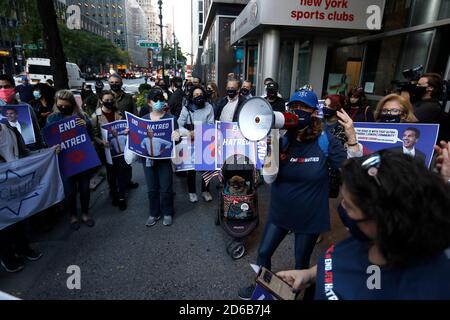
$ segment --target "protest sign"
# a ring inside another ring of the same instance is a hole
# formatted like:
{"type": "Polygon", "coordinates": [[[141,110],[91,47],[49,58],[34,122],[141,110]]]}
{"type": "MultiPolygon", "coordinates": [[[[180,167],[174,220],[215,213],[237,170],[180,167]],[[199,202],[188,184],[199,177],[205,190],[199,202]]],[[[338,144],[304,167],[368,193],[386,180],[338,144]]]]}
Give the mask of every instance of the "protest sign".
{"type": "Polygon", "coordinates": [[[194,152],[195,158],[195,170],[200,171],[212,171],[216,169],[215,162],[215,153],[216,147],[215,143],[216,137],[215,124],[202,124],[195,126],[194,152]]]}
{"type": "Polygon", "coordinates": [[[0,230],[6,227],[22,220],[34,214],[42,211],[64,199],[64,191],[59,170],[57,157],[53,149],[44,149],[39,152],[30,156],[14,161],[0,164],[0,230]]]}
{"type": "Polygon", "coordinates": [[[431,163],[434,150],[434,146],[437,140],[439,125],[431,124],[405,123],[394,124],[390,123],[354,123],[358,141],[364,146],[364,154],[369,154],[384,149],[392,149],[412,156],[429,167],[431,163]]]}
{"type": "Polygon", "coordinates": [[[119,120],[101,126],[103,140],[104,140],[109,142],[109,148],[105,148],[105,153],[108,164],[112,164],[112,158],[122,156],[124,152],[126,146],[127,136],[125,133],[127,128],[127,120],[119,120]]]}
{"type": "Polygon", "coordinates": [[[176,157],[172,161],[175,167],[175,171],[178,172],[184,171],[195,170],[194,143],[188,137],[183,137],[180,142],[175,148],[176,157]]]}
{"type": "Polygon", "coordinates": [[[21,134],[23,138],[26,145],[35,143],[36,141],[34,131],[33,124],[30,112],[30,109],[29,105],[5,105],[0,107],[0,121],[3,123],[8,124],[8,123],[12,126],[16,127],[21,134]]]}
{"type": "Polygon", "coordinates": [[[135,116],[130,113],[126,112],[126,116],[129,130],[128,141],[128,146],[129,150],[142,157],[153,159],[170,159],[175,157],[175,144],[171,138],[174,126],[173,118],[168,119],[154,120],[156,121],[143,119],[135,116]]]}
{"type": "Polygon", "coordinates": [[[223,163],[235,155],[242,155],[249,159],[251,164],[254,164],[258,170],[262,167],[267,150],[267,144],[265,140],[260,142],[255,142],[247,140],[242,134],[237,123],[231,122],[221,122],[217,121],[216,126],[216,170],[222,169],[223,163]]]}
{"type": "Polygon", "coordinates": [[[77,125],[76,121],[78,117],[75,116],[50,124],[43,129],[43,134],[47,145],[52,146],[59,144],[61,148],[61,152],[59,154],[59,163],[62,175],[65,177],[69,177],[100,165],[100,161],[90,138],[85,125],[77,125]]]}

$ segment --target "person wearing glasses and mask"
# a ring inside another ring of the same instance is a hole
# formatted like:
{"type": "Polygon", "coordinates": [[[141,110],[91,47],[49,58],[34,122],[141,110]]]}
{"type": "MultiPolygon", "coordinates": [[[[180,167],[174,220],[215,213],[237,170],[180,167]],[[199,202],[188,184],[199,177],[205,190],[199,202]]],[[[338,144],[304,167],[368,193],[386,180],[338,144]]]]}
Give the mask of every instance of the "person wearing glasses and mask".
{"type": "Polygon", "coordinates": [[[411,104],[408,100],[401,96],[396,94],[390,94],[383,98],[378,104],[374,113],[374,118],[376,122],[395,123],[411,123],[418,122],[413,112],[413,108],[411,104]]]}
{"type": "MultiPolygon", "coordinates": [[[[206,100],[206,91],[200,86],[194,86],[188,96],[188,104],[183,107],[178,123],[181,136],[186,136],[193,141],[195,132],[194,129],[195,125],[210,124],[214,124],[214,113],[213,108],[206,100]]],[[[198,201],[196,191],[196,170],[191,170],[187,172],[187,178],[188,190],[190,202],[194,203],[198,201]]],[[[202,179],[202,196],[206,202],[212,201],[212,197],[209,191],[209,188],[202,179]]]]}
{"type": "MultiPolygon", "coordinates": [[[[112,158],[113,163],[108,165],[103,149],[113,147],[108,140],[104,140],[101,131],[101,126],[112,122],[125,119],[122,113],[116,109],[114,95],[110,90],[105,90],[101,92],[100,102],[101,106],[91,115],[91,122],[94,132],[94,139],[100,150],[98,153],[100,158],[106,169],[108,183],[113,206],[118,206],[121,211],[126,210],[127,207],[126,200],[127,172],[129,171],[129,165],[125,162],[123,154],[124,151],[123,144],[119,143],[116,131],[116,153],[120,153],[123,155],[112,158]]],[[[123,138],[124,136],[119,136],[123,138]]]]}
{"type": "MultiPolygon", "coordinates": [[[[149,207],[149,218],[147,219],[146,226],[150,227],[156,224],[159,219],[163,216],[163,225],[168,226],[172,224],[174,212],[173,183],[173,172],[171,159],[150,159],[141,157],[148,191],[149,207]]],[[[171,113],[166,112],[166,105],[164,97],[164,93],[162,89],[158,87],[153,87],[150,91],[147,97],[150,112],[141,118],[151,120],[174,119],[174,130],[172,134],[172,141],[180,141],[180,136],[177,122],[171,113]]],[[[158,156],[164,147],[161,140],[153,145],[153,136],[153,131],[147,130],[147,137],[142,142],[149,155],[158,156]]]]}
{"type": "Polygon", "coordinates": [[[210,80],[207,84],[206,89],[207,102],[212,105],[214,110],[216,110],[217,103],[218,103],[220,99],[218,93],[218,88],[215,82],[211,81],[210,80]]]}
{"type": "Polygon", "coordinates": [[[237,111],[240,107],[246,100],[242,95],[239,95],[240,86],[240,82],[237,80],[227,80],[227,96],[223,97],[218,103],[216,107],[215,113],[215,117],[217,121],[233,122],[237,122],[238,113],[237,111]]]}
{"type": "Polygon", "coordinates": [[[329,248],[313,268],[279,272],[278,276],[299,290],[315,285],[315,298],[319,300],[431,300],[450,299],[450,216],[447,211],[450,206],[450,185],[437,174],[432,172],[409,156],[389,150],[384,150],[369,156],[348,160],[342,168],[343,182],[343,200],[338,210],[341,220],[350,233],[350,237],[329,248]]]}
{"type": "MultiPolygon", "coordinates": [[[[268,217],[258,250],[257,265],[271,269],[271,257],[290,230],[295,234],[295,265],[297,269],[309,268],[311,255],[319,235],[330,230],[329,193],[329,168],[338,169],[347,157],[358,156],[351,152],[357,147],[356,136],[351,137],[353,146],[349,147],[347,152],[342,144],[331,134],[323,128],[322,120],[317,117],[319,107],[316,94],[311,91],[302,90],[293,94],[288,105],[289,111],[295,114],[298,118],[298,127],[288,131],[281,141],[279,155],[272,151],[266,159],[262,172],[265,182],[271,185],[271,192],[268,217]],[[294,209],[293,204],[298,204],[294,209]]],[[[241,299],[246,300],[250,299],[256,286],[250,285],[239,290],[238,294],[241,299]]]]}
{"type": "Polygon", "coordinates": [[[240,90],[240,95],[244,96],[247,100],[253,97],[252,93],[251,95],[252,87],[252,82],[249,80],[245,80],[242,85],[242,86],[240,90]]]}
{"type": "MultiPolygon", "coordinates": [[[[91,173],[90,169],[69,177],[63,177],[63,182],[67,205],[70,215],[70,225],[73,230],[78,230],[80,227],[77,210],[77,194],[80,193],[81,211],[81,221],[90,227],[94,227],[95,221],[89,216],[90,186],[91,173]]],[[[73,116],[77,116],[76,124],[79,126],[86,126],[89,137],[93,142],[94,137],[91,123],[88,116],[84,113],[78,105],[72,92],[68,90],[61,90],[57,92],[56,91],[55,100],[54,112],[47,117],[47,125],[48,125],[73,116]]]]}

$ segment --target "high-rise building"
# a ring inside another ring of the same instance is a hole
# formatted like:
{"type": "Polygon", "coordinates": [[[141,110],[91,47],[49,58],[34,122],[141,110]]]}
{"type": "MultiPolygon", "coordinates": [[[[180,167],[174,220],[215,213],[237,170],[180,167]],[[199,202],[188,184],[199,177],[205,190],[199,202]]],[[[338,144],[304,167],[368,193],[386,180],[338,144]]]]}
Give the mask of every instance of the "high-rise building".
{"type": "Polygon", "coordinates": [[[158,16],[156,12],[156,8],[154,4],[153,5],[152,0],[137,0],[138,3],[143,10],[146,18],[147,24],[147,39],[153,42],[160,42],[160,34],[159,27],[156,25],[159,23],[158,16]]]}
{"type": "Polygon", "coordinates": [[[192,14],[192,50],[192,59],[195,65],[193,75],[202,75],[202,67],[201,58],[203,51],[203,42],[201,38],[202,33],[203,33],[205,17],[205,1],[201,0],[191,0],[192,14]]]}
{"type": "Polygon", "coordinates": [[[139,47],[138,42],[140,40],[147,40],[147,20],[144,11],[140,6],[136,0],[125,0],[125,11],[127,31],[126,34],[127,46],[131,61],[135,66],[145,67],[148,66],[147,55],[147,49],[139,47]]]}
{"type": "Polygon", "coordinates": [[[121,48],[125,50],[127,49],[127,33],[125,9],[125,0],[90,0],[86,1],[69,0],[65,1],[67,5],[78,5],[81,10],[81,14],[95,20],[106,28],[106,38],[110,39],[114,43],[121,48]]]}

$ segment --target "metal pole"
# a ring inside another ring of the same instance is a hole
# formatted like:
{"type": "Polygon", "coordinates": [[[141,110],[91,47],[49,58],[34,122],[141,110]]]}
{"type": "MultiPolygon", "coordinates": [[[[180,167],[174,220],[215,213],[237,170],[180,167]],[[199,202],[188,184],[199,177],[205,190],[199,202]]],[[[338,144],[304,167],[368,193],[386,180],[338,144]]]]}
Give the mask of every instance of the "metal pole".
{"type": "Polygon", "coordinates": [[[161,44],[161,49],[162,67],[162,79],[164,79],[165,72],[164,61],[164,49],[163,34],[162,15],[162,0],[159,0],[158,2],[160,14],[159,13],[160,26],[161,44]]]}

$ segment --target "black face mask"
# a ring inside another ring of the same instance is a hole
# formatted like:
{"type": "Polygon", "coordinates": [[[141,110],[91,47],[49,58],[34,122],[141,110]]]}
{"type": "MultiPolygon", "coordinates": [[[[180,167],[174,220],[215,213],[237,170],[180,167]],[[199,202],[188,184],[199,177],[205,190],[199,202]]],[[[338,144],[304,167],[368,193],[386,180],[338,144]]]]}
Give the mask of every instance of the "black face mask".
{"type": "Polygon", "coordinates": [[[327,119],[331,118],[336,115],[337,111],[329,108],[324,107],[323,110],[323,115],[325,119],[327,119]]]}
{"type": "Polygon", "coordinates": [[[110,101],[106,102],[103,102],[103,106],[104,106],[108,109],[112,109],[114,106],[114,102],[110,101]]]}
{"type": "Polygon", "coordinates": [[[231,90],[227,90],[227,94],[230,99],[231,99],[235,98],[237,94],[237,90],[233,89],[231,90]]]}
{"type": "Polygon", "coordinates": [[[213,91],[208,89],[207,88],[206,93],[207,97],[211,97],[213,93],[213,91]]]}
{"type": "Polygon", "coordinates": [[[267,92],[267,98],[271,100],[275,100],[277,97],[278,96],[276,92],[267,92]]]}
{"type": "Polygon", "coordinates": [[[73,113],[73,107],[63,107],[57,106],[58,109],[61,114],[66,115],[72,115],[73,113]]]}
{"type": "Polygon", "coordinates": [[[204,107],[205,103],[205,99],[204,96],[198,96],[193,98],[193,103],[199,107],[200,108],[204,107]]]}
{"type": "Polygon", "coordinates": [[[250,91],[246,88],[242,88],[240,91],[241,95],[245,96],[249,95],[250,91]]]}
{"type": "Polygon", "coordinates": [[[414,92],[414,96],[415,94],[416,99],[420,100],[426,93],[427,91],[427,87],[416,86],[414,92]]]}
{"type": "Polygon", "coordinates": [[[371,239],[363,232],[361,230],[358,226],[358,222],[354,220],[349,217],[347,212],[344,207],[340,204],[337,209],[340,218],[344,225],[349,231],[354,238],[362,242],[371,242],[371,239]]]}
{"type": "Polygon", "coordinates": [[[110,87],[113,92],[117,92],[121,90],[122,86],[121,84],[111,84],[110,87]]]}
{"type": "Polygon", "coordinates": [[[295,110],[294,112],[298,117],[298,130],[302,130],[309,126],[311,124],[312,118],[311,120],[312,115],[311,113],[301,110],[295,110]]]}
{"type": "Polygon", "coordinates": [[[400,123],[401,121],[401,115],[391,115],[387,114],[385,115],[381,115],[380,120],[380,122],[389,123],[400,123]]]}

